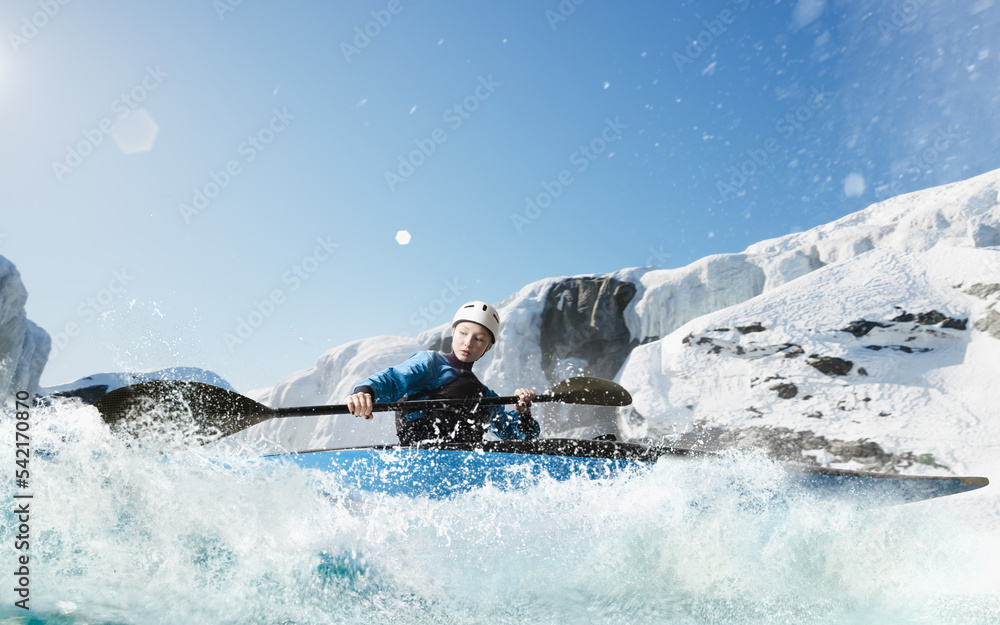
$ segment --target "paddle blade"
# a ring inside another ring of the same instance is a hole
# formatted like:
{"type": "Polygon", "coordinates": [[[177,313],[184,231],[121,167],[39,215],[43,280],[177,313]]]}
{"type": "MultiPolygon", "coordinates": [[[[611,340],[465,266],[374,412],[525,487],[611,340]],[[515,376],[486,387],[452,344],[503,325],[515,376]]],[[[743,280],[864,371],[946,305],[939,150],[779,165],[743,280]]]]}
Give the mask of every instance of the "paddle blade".
{"type": "Polygon", "coordinates": [[[214,386],[194,381],[149,381],[116,389],[100,398],[95,405],[113,430],[138,437],[154,432],[173,432],[194,437],[199,444],[204,444],[249,427],[273,416],[274,410],[239,394],[214,386]]]}
{"type": "Polygon", "coordinates": [[[549,393],[553,400],[566,403],[607,406],[625,406],[632,403],[632,398],[628,391],[621,386],[611,381],[600,378],[583,376],[570,378],[559,383],[553,387],[549,393]]]}

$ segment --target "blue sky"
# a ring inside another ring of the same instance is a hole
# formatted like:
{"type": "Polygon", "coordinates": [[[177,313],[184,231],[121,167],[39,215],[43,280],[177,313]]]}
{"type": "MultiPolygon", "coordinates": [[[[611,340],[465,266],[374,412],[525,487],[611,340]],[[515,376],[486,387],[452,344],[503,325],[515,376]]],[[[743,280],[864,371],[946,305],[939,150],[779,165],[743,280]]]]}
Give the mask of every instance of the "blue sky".
{"type": "Polygon", "coordinates": [[[92,373],[186,365],[212,369],[242,391],[271,385],[343,342],[383,334],[411,335],[449,320],[455,306],[468,299],[501,300],[533,280],[648,265],[677,268],[709,254],[738,252],[754,242],[823,224],[895,194],[967,178],[1000,166],[997,13],[993,2],[799,0],[784,2],[437,2],[394,0],[348,3],[185,0],[154,3],[73,2],[9,0],[0,11],[0,140],[0,253],[16,264],[29,291],[28,315],[56,340],[42,385],[65,383],[92,373]],[[413,236],[406,246],[394,240],[401,229],[413,236]]]}

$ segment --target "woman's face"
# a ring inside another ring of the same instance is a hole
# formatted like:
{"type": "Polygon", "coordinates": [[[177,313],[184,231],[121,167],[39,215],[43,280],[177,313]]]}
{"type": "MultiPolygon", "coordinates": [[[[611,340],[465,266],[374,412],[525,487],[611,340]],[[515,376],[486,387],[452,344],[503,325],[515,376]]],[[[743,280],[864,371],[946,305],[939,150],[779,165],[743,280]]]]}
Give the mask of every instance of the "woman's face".
{"type": "Polygon", "coordinates": [[[477,323],[464,320],[452,328],[452,349],[460,361],[468,363],[474,362],[484,355],[492,346],[492,340],[490,334],[484,327],[477,323]]]}

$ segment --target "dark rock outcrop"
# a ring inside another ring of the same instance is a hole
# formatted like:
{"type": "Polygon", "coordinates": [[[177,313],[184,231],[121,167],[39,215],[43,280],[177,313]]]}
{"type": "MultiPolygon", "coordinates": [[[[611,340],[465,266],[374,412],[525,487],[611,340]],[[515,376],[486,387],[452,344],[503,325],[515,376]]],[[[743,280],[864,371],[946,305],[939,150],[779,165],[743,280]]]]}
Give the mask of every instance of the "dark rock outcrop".
{"type": "Polygon", "coordinates": [[[979,331],[984,332],[989,334],[995,338],[1000,339],[1000,313],[992,309],[987,312],[987,315],[976,321],[975,328],[979,331]]]}
{"type": "Polygon", "coordinates": [[[567,377],[559,368],[560,362],[570,358],[580,362],[585,374],[610,379],[615,377],[631,351],[639,342],[632,339],[624,319],[624,311],[635,295],[637,290],[633,284],[608,277],[576,277],[557,283],[547,293],[541,319],[541,338],[542,368],[551,383],[555,383],[567,377]]]}
{"type": "MultiPolygon", "coordinates": [[[[808,430],[800,431],[785,427],[767,426],[752,426],[744,428],[728,429],[697,423],[693,430],[681,436],[670,440],[669,444],[679,447],[714,451],[730,449],[761,452],[775,460],[816,465],[824,464],[815,456],[817,452],[829,454],[828,461],[835,463],[854,462],[869,471],[894,474],[918,464],[949,470],[946,466],[940,464],[930,455],[908,451],[896,454],[888,452],[876,442],[864,439],[849,441],[827,438],[808,430]]],[[[815,418],[822,418],[820,413],[805,415],[815,418]]]]}
{"type": "Polygon", "coordinates": [[[769,388],[777,393],[778,397],[782,399],[793,399],[798,393],[798,387],[792,383],[780,383],[769,387],[769,388]]]}
{"type": "Polygon", "coordinates": [[[1000,284],[993,283],[987,284],[978,283],[966,289],[964,292],[970,295],[972,295],[981,299],[988,299],[995,295],[1000,294],[1000,284]]]}
{"type": "Polygon", "coordinates": [[[452,351],[452,337],[449,330],[440,335],[434,338],[434,339],[426,348],[427,350],[438,351],[448,353],[452,351]]]}
{"type": "Polygon", "coordinates": [[[822,373],[833,376],[840,376],[847,375],[853,367],[853,362],[836,357],[812,355],[807,361],[807,364],[813,367],[822,373]]]}
{"type": "MultiPolygon", "coordinates": [[[[786,358],[793,358],[804,352],[799,345],[791,343],[770,344],[752,343],[747,347],[731,340],[711,337],[701,334],[692,333],[682,339],[682,343],[688,346],[693,347],[712,354],[722,354],[752,359],[765,357],[784,352],[786,358]]],[[[764,329],[744,331],[741,327],[736,330],[742,334],[764,331],[764,329]]],[[[710,331],[720,333],[729,332],[729,328],[717,328],[710,331]]]]}
{"type": "Polygon", "coordinates": [[[932,311],[913,314],[904,312],[891,320],[894,322],[915,322],[920,325],[940,325],[940,327],[961,330],[967,329],[967,319],[958,319],[947,316],[936,310],[930,310],[932,311]]]}
{"type": "Polygon", "coordinates": [[[889,327],[889,324],[861,319],[863,320],[852,321],[847,327],[841,329],[841,331],[848,332],[859,338],[866,335],[874,329],[877,328],[885,328],[889,327]]]}
{"type": "Polygon", "coordinates": [[[1000,313],[997,309],[1000,304],[1000,284],[993,283],[989,284],[978,283],[963,291],[966,293],[984,300],[993,300],[992,305],[983,317],[975,321],[974,326],[976,330],[989,334],[995,338],[1000,339],[1000,313]]]}
{"type": "Polygon", "coordinates": [[[906,353],[925,353],[931,351],[931,348],[918,348],[902,345],[865,345],[864,348],[874,351],[880,351],[884,349],[906,353]]]}
{"type": "Polygon", "coordinates": [[[949,317],[936,310],[932,310],[927,312],[915,313],[902,312],[888,322],[883,322],[861,319],[852,322],[840,330],[852,334],[858,338],[868,335],[875,328],[888,329],[899,323],[914,323],[927,326],[934,325],[949,329],[962,330],[967,330],[968,319],[960,319],[949,317]]]}

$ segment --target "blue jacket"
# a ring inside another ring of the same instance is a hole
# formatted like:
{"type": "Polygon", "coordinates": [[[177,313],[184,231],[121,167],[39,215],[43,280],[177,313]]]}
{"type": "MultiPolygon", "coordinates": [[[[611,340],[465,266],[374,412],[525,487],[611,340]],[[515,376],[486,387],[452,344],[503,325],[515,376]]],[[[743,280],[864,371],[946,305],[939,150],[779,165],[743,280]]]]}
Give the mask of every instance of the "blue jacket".
{"type": "MultiPolygon", "coordinates": [[[[354,391],[371,393],[374,402],[395,402],[404,398],[419,399],[429,396],[434,391],[457,380],[463,371],[468,372],[489,397],[497,397],[496,393],[480,383],[471,372],[471,363],[463,363],[451,354],[446,355],[435,351],[422,351],[414,354],[402,364],[388,368],[359,382],[354,391]]],[[[529,432],[525,433],[519,429],[519,414],[515,410],[505,411],[501,405],[481,407],[488,412],[488,429],[502,440],[521,440],[538,438],[541,429],[534,419],[528,420],[529,432]]],[[[411,422],[428,418],[428,410],[419,410],[405,414],[405,422],[411,422]]],[[[397,418],[397,430],[407,425],[397,418]]]]}

